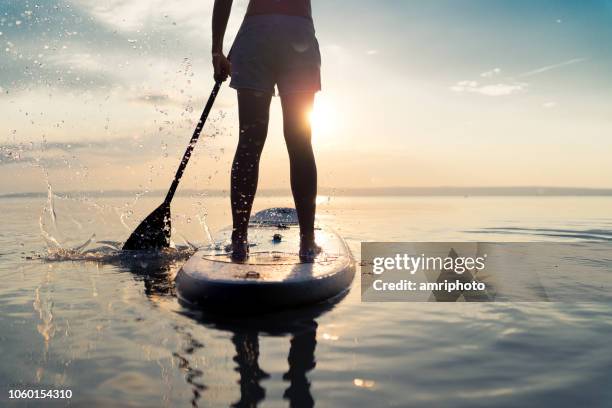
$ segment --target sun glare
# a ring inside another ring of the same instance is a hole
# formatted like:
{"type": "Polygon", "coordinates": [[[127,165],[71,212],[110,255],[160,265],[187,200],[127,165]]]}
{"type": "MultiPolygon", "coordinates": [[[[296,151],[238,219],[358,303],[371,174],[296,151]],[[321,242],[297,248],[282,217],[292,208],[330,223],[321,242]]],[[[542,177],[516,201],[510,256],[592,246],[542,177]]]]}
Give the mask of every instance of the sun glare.
{"type": "Polygon", "coordinates": [[[319,93],[316,97],[313,109],[309,114],[309,119],[312,127],[313,137],[315,140],[323,136],[329,136],[332,132],[335,125],[335,113],[334,107],[329,98],[319,93]]]}

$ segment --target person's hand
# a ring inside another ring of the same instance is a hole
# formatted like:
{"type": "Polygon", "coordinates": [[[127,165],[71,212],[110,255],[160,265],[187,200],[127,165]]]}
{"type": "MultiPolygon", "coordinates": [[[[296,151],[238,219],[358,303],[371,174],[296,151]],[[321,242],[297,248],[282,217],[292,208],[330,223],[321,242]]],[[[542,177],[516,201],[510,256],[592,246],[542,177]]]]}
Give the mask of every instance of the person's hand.
{"type": "Polygon", "coordinates": [[[215,81],[219,81],[224,82],[228,77],[231,73],[231,64],[228,58],[221,52],[212,52],[212,61],[214,69],[214,77],[215,81]]]}

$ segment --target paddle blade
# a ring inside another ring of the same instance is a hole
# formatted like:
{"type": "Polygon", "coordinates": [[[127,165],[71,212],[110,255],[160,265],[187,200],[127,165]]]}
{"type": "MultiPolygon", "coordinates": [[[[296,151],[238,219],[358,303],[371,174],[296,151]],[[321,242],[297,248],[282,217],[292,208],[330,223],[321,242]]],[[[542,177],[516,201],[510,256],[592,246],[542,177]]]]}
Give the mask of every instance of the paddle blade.
{"type": "Polygon", "coordinates": [[[140,224],[123,245],[123,250],[155,250],[169,247],[170,243],[171,227],[171,221],[170,208],[169,204],[163,203],[147,217],[140,224]]]}

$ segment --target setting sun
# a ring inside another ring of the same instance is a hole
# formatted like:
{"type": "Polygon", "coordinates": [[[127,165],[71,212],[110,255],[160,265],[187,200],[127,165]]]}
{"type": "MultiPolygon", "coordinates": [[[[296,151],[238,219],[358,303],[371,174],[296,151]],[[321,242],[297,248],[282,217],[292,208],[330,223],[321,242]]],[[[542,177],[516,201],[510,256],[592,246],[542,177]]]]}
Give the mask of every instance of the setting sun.
{"type": "Polygon", "coordinates": [[[313,139],[315,140],[322,135],[327,135],[331,133],[335,127],[337,113],[334,106],[329,97],[319,93],[316,97],[313,109],[308,116],[312,127],[313,139]]]}

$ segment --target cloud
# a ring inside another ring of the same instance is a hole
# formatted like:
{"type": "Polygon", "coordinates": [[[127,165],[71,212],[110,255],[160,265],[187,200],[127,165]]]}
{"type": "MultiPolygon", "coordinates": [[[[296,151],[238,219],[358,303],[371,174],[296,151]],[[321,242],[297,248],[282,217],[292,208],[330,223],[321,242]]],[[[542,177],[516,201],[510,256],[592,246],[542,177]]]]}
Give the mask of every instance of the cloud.
{"type": "Polygon", "coordinates": [[[112,67],[108,65],[108,58],[103,58],[99,55],[94,55],[90,53],[77,51],[75,52],[66,52],[58,54],[54,54],[47,57],[47,62],[52,65],[60,67],[65,67],[73,71],[83,71],[99,73],[107,73],[112,72],[112,67]]]}
{"type": "Polygon", "coordinates": [[[211,15],[212,7],[212,2],[204,2],[197,0],[187,0],[182,2],[180,7],[176,7],[173,3],[162,0],[111,0],[103,2],[96,0],[75,0],[76,6],[85,11],[99,21],[118,30],[125,32],[133,32],[154,26],[162,29],[171,27],[185,29],[186,24],[192,27],[196,22],[202,25],[203,17],[211,15]],[[195,18],[200,15],[202,18],[195,18]]]}
{"type": "Polygon", "coordinates": [[[519,75],[518,77],[520,78],[524,77],[528,77],[536,75],[563,67],[579,63],[586,61],[586,58],[575,58],[570,60],[555,64],[546,66],[529,71],[519,75]]]}
{"type": "Polygon", "coordinates": [[[172,100],[168,94],[156,93],[149,93],[147,94],[141,95],[131,98],[132,101],[156,105],[169,104],[175,104],[177,101],[172,100]]]}
{"type": "MultiPolygon", "coordinates": [[[[527,83],[517,81],[513,78],[507,78],[507,82],[502,82],[494,84],[482,84],[474,80],[463,80],[450,87],[453,92],[462,93],[473,93],[488,96],[505,96],[512,95],[526,91],[528,87],[527,83]]],[[[587,59],[581,58],[575,58],[563,62],[538,68],[521,74],[514,78],[521,78],[529,77],[585,61],[587,59]]],[[[480,77],[485,79],[490,79],[501,74],[501,68],[495,68],[481,73],[480,77]]],[[[546,102],[543,106],[550,109],[557,105],[552,102],[546,102]]]]}
{"type": "Polygon", "coordinates": [[[79,143],[81,142],[69,143],[56,142],[50,143],[45,142],[43,143],[32,143],[12,144],[10,143],[0,144],[0,166],[12,164],[28,164],[43,165],[46,167],[60,167],[66,165],[66,153],[73,155],[77,150],[96,149],[107,146],[109,144],[95,143],[79,143]]]}
{"type": "Polygon", "coordinates": [[[478,81],[465,80],[464,81],[460,81],[450,88],[452,91],[457,92],[465,92],[474,89],[478,87],[478,81]]]}
{"type": "MultiPolygon", "coordinates": [[[[145,161],[162,157],[162,151],[160,147],[164,142],[160,140],[160,135],[154,132],[145,135],[136,137],[123,137],[87,143],[81,142],[71,142],[11,143],[0,143],[0,166],[15,164],[30,164],[41,165],[48,168],[68,168],[72,165],[80,163],[95,167],[92,163],[112,163],[116,165],[128,165],[137,160],[145,161]]],[[[168,139],[167,142],[182,146],[182,141],[168,139]]]]}
{"type": "Polygon", "coordinates": [[[522,92],[526,90],[528,84],[522,83],[514,83],[508,84],[500,83],[498,84],[482,86],[477,88],[477,92],[483,95],[492,96],[505,96],[514,94],[522,92]]]}
{"type": "Polygon", "coordinates": [[[481,73],[480,76],[484,78],[490,78],[496,76],[500,74],[502,70],[499,68],[495,68],[491,70],[481,73]]]}
{"type": "MultiPolygon", "coordinates": [[[[73,0],[73,4],[102,24],[123,34],[143,34],[151,36],[161,33],[166,33],[177,39],[187,40],[193,46],[200,46],[202,41],[209,41],[211,34],[211,18],[214,1],[183,0],[177,8],[176,2],[170,2],[166,0],[110,0],[102,2],[98,0],[73,0]]],[[[238,17],[244,15],[246,11],[246,1],[235,2],[232,11],[232,17],[238,17]]],[[[230,18],[226,39],[232,37],[237,31],[240,21],[234,18],[230,18]]]]}
{"type": "Polygon", "coordinates": [[[547,102],[546,101],[543,105],[542,104],[543,108],[550,109],[557,107],[557,102],[551,101],[547,102]]]}
{"type": "Polygon", "coordinates": [[[516,94],[525,91],[528,86],[526,83],[520,83],[516,82],[512,83],[502,83],[486,85],[483,85],[476,81],[470,80],[463,81],[460,81],[450,88],[453,92],[462,93],[473,93],[488,96],[506,96],[516,94]]]}
{"type": "MultiPolygon", "coordinates": [[[[122,97],[129,101],[138,100],[145,103],[182,103],[198,90],[196,84],[202,83],[202,74],[208,75],[211,69],[206,47],[210,42],[212,1],[186,0],[179,7],[164,0],[110,0],[103,2],[95,0],[59,0],[51,3],[32,6],[15,2],[0,20],[12,21],[23,20],[19,28],[0,25],[4,34],[0,37],[8,50],[0,67],[0,96],[42,89],[55,95],[68,91],[99,93],[107,97],[122,97]],[[22,17],[32,9],[32,18],[22,17]],[[169,99],[163,101],[160,94],[167,94],[169,99]],[[185,59],[189,59],[189,73],[185,65],[185,59]]],[[[228,45],[236,32],[246,5],[245,1],[235,2],[226,37],[228,45]]]]}

